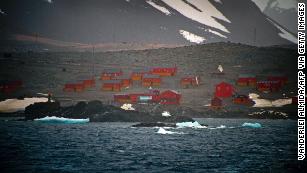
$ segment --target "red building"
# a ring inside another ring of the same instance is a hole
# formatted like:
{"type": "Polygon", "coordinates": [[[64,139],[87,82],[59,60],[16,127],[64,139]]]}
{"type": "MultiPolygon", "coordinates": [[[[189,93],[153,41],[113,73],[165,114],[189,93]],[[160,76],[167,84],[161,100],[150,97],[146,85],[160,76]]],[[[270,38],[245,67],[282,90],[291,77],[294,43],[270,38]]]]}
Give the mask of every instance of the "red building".
{"type": "Polygon", "coordinates": [[[131,80],[134,81],[141,81],[143,77],[145,74],[149,74],[150,72],[150,70],[148,69],[136,69],[132,71],[131,76],[131,80]]]}
{"type": "Polygon", "coordinates": [[[176,91],[172,90],[167,90],[163,92],[162,92],[159,97],[160,97],[160,104],[171,105],[175,105],[173,104],[177,105],[180,104],[181,96],[181,94],[176,91]]]}
{"type": "Polygon", "coordinates": [[[132,79],[131,81],[130,77],[124,76],[120,76],[115,79],[118,80],[121,82],[121,87],[125,87],[124,88],[128,87],[132,85],[132,79]]]}
{"type": "Polygon", "coordinates": [[[145,74],[143,77],[142,82],[142,86],[148,87],[153,86],[160,86],[161,84],[161,79],[159,75],[157,75],[145,74]]]}
{"type": "Polygon", "coordinates": [[[286,84],[288,81],[288,77],[284,76],[286,75],[278,74],[271,74],[273,75],[269,75],[267,78],[268,81],[276,81],[280,82],[280,83],[282,86],[286,84]]]}
{"type": "Polygon", "coordinates": [[[94,77],[86,76],[79,76],[78,78],[80,83],[84,83],[83,84],[85,88],[90,88],[95,86],[95,78],[94,77]]]}
{"type": "Polygon", "coordinates": [[[83,92],[85,89],[85,85],[82,83],[76,83],[75,86],[75,92],[83,92]]]}
{"type": "Polygon", "coordinates": [[[105,91],[114,91],[118,92],[121,91],[121,81],[117,80],[107,80],[109,81],[104,81],[103,85],[102,86],[102,90],[105,91]]]}
{"type": "Polygon", "coordinates": [[[163,76],[174,76],[177,72],[177,67],[155,67],[151,69],[151,74],[153,74],[163,76]]]}
{"type": "Polygon", "coordinates": [[[247,74],[243,74],[239,75],[239,77],[236,83],[237,83],[238,86],[256,86],[257,80],[255,75],[247,74]]]}
{"type": "Polygon", "coordinates": [[[131,103],[131,100],[129,94],[115,94],[114,96],[113,94],[114,100],[115,102],[122,103],[131,103]]]}
{"type": "Polygon", "coordinates": [[[222,100],[220,98],[216,97],[214,97],[211,101],[211,108],[218,109],[222,107],[222,100]]]}
{"type": "Polygon", "coordinates": [[[215,88],[215,95],[216,97],[220,97],[224,98],[231,97],[233,95],[234,91],[234,87],[232,85],[225,82],[220,82],[222,83],[217,84],[215,88]]]}
{"type": "Polygon", "coordinates": [[[123,75],[123,74],[122,70],[118,69],[120,70],[116,69],[107,69],[109,70],[104,70],[101,75],[100,79],[103,80],[112,80],[119,76],[123,75]]]}
{"type": "Polygon", "coordinates": [[[12,81],[1,81],[0,84],[0,91],[5,93],[9,93],[13,92],[22,87],[23,83],[21,80],[16,80],[12,81]]]}
{"type": "Polygon", "coordinates": [[[269,81],[261,81],[257,82],[257,90],[262,91],[262,92],[265,91],[270,92],[279,91],[281,87],[282,86],[280,81],[271,81],[267,80],[269,81]]]}
{"type": "Polygon", "coordinates": [[[197,76],[189,76],[181,78],[180,85],[185,88],[188,88],[190,86],[198,86],[200,81],[199,82],[199,77],[197,76]]]}
{"type": "Polygon", "coordinates": [[[251,105],[253,102],[252,101],[248,96],[244,95],[239,95],[235,96],[235,98],[233,100],[234,105],[235,104],[244,105],[251,105]]]}
{"type": "Polygon", "coordinates": [[[75,90],[75,83],[66,83],[64,86],[63,91],[68,92],[74,92],[75,90]]]}

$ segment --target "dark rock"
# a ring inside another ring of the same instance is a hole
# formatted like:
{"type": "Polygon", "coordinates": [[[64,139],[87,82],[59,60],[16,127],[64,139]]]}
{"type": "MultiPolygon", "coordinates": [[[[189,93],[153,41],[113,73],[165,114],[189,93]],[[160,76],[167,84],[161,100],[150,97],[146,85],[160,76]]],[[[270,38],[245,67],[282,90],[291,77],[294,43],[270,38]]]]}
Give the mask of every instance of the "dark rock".
{"type": "Polygon", "coordinates": [[[30,120],[32,120],[36,118],[42,118],[49,114],[50,113],[57,111],[60,109],[60,103],[58,102],[38,102],[40,103],[35,103],[30,105],[25,108],[25,119],[30,120]]]}
{"type": "Polygon", "coordinates": [[[133,125],[131,126],[134,127],[176,127],[176,124],[174,123],[167,123],[155,122],[152,122],[148,123],[141,123],[133,125]]]}

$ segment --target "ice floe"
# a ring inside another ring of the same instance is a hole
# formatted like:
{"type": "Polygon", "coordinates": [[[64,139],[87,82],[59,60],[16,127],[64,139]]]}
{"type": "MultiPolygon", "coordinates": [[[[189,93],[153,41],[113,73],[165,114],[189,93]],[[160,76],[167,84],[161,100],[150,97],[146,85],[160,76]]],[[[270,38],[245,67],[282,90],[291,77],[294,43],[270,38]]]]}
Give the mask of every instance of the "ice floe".
{"type": "Polygon", "coordinates": [[[246,127],[255,128],[261,128],[262,127],[260,123],[250,123],[246,122],[242,124],[242,127],[246,127]]]}
{"type": "Polygon", "coordinates": [[[176,123],[176,127],[179,128],[183,128],[187,127],[192,128],[208,128],[205,126],[203,126],[196,121],[192,122],[186,122],[176,123]]]}
{"type": "Polygon", "coordinates": [[[47,116],[46,117],[37,119],[34,119],[34,121],[46,123],[50,123],[63,124],[80,124],[87,123],[89,122],[89,118],[85,119],[73,119],[61,117],[51,116],[52,117],[47,116]]]}
{"type": "Polygon", "coordinates": [[[185,134],[182,132],[175,132],[166,130],[163,128],[161,126],[157,132],[159,134],[185,134]]]}

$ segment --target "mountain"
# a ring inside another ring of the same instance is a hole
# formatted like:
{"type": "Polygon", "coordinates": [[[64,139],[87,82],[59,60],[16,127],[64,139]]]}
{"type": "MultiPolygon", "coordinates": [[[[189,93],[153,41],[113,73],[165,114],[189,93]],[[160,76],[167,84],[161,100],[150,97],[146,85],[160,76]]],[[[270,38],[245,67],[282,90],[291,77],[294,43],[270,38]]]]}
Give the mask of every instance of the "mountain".
{"type": "Polygon", "coordinates": [[[80,49],[92,47],[109,47],[105,45],[114,45],[109,48],[113,50],[122,49],[135,49],[133,45],[139,45],[137,49],[142,49],[161,47],[173,47],[194,44],[201,44],[215,42],[233,42],[259,46],[282,45],[287,45],[296,43],[296,39],[295,35],[280,23],[264,13],[254,1],[250,0],[134,0],[44,0],[4,0],[0,2],[0,45],[1,49],[9,50],[13,47],[19,50],[20,45],[26,45],[31,49],[46,49],[55,50],[60,47],[61,48],[80,49]]]}

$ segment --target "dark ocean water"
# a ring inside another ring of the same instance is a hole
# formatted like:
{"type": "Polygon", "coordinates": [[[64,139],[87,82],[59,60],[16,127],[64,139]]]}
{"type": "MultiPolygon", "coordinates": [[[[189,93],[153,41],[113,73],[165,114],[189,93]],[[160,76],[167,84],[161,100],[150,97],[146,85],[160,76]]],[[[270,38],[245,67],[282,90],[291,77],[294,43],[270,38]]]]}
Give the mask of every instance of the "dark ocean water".
{"type": "Polygon", "coordinates": [[[296,168],[297,136],[296,121],[290,120],[259,120],[237,119],[201,119],[200,122],[207,124],[213,128],[201,129],[184,128],[180,129],[165,129],[171,131],[185,134],[157,134],[158,128],[131,128],[132,123],[99,123],[77,124],[46,124],[35,122],[0,121],[0,148],[1,172],[226,172],[230,173],[241,172],[300,172],[296,168]],[[261,128],[240,127],[245,122],[257,122],[261,124],[261,128]]]}

